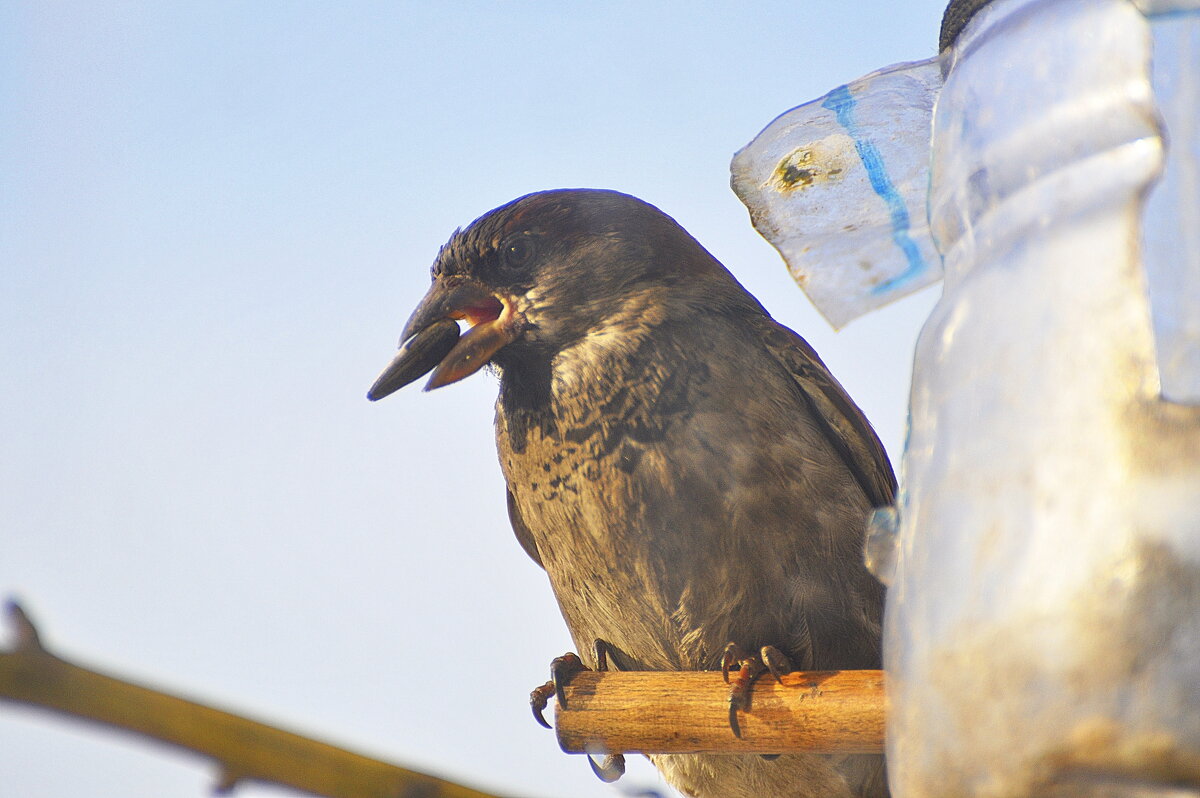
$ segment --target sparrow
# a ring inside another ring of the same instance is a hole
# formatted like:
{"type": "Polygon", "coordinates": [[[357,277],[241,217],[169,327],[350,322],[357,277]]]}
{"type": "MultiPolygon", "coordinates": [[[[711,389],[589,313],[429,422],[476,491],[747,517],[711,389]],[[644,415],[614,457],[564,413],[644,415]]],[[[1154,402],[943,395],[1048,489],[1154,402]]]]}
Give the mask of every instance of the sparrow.
{"type": "MultiPolygon", "coordinates": [[[[619,670],[749,669],[791,667],[802,670],[881,668],[881,623],[884,589],[863,565],[864,528],[871,509],[893,503],[896,482],[885,451],[865,417],[805,340],[777,322],[719,261],[665,212],[632,196],[608,190],[566,189],[529,194],[493,210],[453,234],[432,263],[432,286],[404,327],[402,349],[367,395],[375,401],[433,370],[425,389],[438,389],[490,366],[500,377],[494,427],[511,525],[522,548],[545,572],[576,646],[592,669],[604,658],[619,670]]],[[[651,755],[667,783],[696,798],[873,798],[887,794],[882,756],[787,754],[772,758],[737,754],[651,755]]]]}

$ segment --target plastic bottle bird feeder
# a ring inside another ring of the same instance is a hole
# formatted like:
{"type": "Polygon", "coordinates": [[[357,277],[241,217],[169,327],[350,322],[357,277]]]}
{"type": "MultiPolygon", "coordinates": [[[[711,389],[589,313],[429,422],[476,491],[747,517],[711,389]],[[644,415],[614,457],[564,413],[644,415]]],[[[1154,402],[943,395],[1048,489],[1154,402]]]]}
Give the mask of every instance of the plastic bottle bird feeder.
{"type": "Polygon", "coordinates": [[[894,796],[1200,795],[1200,3],[1115,0],[1001,0],[951,4],[938,60],[883,70],[782,117],[734,159],[734,183],[760,230],[779,247],[837,324],[945,270],[943,295],[924,327],[917,347],[898,507],[876,518],[870,554],[890,586],[885,637],[889,698],[887,749],[894,796]],[[848,252],[826,264],[789,244],[811,227],[818,240],[825,233],[805,205],[857,212],[855,230],[876,230],[865,265],[848,252]]]}

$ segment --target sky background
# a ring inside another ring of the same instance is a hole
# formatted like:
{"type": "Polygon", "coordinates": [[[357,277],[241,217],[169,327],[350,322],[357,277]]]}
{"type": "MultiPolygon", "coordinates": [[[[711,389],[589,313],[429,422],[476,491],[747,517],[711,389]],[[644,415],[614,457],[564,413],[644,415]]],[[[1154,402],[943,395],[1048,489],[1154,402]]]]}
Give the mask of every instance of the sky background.
{"type": "MultiPolygon", "coordinates": [[[[833,332],[797,288],[727,185],[729,159],[778,114],[882,65],[933,56],[943,2],[576,3],[38,2],[0,3],[0,594],[20,596],[56,651],[118,673],[486,789],[535,798],[613,796],[659,783],[651,767],[633,759],[627,779],[607,787],[529,717],[527,691],[546,679],[548,660],[572,647],[543,574],[521,551],[508,526],[491,428],[496,381],[484,374],[427,395],[414,386],[374,405],[363,394],[393,353],[405,318],[429,285],[428,266],[449,233],[497,205],[539,188],[617,188],[657,204],[692,232],[784,323],[806,336],[872,419],[895,461],[902,445],[913,340],[937,293],[929,290],[833,332]]],[[[189,798],[208,794],[215,776],[206,762],[44,713],[0,705],[0,775],[6,795],[189,798]]],[[[279,795],[275,789],[240,787],[239,796],[279,795]]]]}

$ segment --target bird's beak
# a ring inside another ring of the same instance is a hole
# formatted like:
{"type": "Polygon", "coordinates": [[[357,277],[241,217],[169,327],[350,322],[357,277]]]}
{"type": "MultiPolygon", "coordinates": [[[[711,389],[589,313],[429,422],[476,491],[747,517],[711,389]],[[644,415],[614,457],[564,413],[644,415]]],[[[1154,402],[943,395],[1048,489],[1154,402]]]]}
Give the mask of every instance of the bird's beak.
{"type": "Polygon", "coordinates": [[[437,280],[412,314],[403,330],[401,350],[379,376],[366,397],[372,401],[380,399],[434,370],[424,390],[430,390],[461,380],[483,367],[495,353],[517,336],[511,304],[474,281],[451,278],[437,280]],[[466,320],[471,327],[460,339],[456,320],[466,320]]]}

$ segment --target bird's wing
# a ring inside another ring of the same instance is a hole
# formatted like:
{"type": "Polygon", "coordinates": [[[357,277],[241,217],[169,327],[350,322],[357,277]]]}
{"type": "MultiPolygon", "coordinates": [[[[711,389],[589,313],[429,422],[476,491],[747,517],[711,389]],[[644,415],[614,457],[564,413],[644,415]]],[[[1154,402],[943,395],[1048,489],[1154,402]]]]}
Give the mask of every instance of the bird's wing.
{"type": "Polygon", "coordinates": [[[855,476],[874,508],[894,503],[897,483],[885,450],[863,413],[829,371],[811,346],[798,334],[769,318],[764,318],[761,323],[761,334],[768,349],[789,370],[814,416],[819,421],[831,443],[855,476]]]}
{"type": "Polygon", "coordinates": [[[507,507],[511,525],[518,541],[523,549],[539,566],[544,567],[532,533],[526,525],[511,489],[507,493],[507,507]]]}

